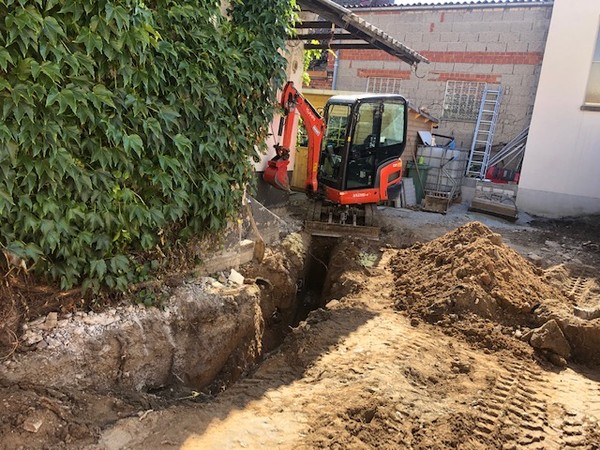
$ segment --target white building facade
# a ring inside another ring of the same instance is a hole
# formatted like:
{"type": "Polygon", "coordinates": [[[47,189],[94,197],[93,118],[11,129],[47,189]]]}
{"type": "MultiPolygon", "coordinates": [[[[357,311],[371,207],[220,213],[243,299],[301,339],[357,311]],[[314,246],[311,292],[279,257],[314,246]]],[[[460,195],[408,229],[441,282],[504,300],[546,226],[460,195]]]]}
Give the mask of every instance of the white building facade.
{"type": "Polygon", "coordinates": [[[517,199],[519,209],[535,215],[554,218],[595,214],[600,214],[600,0],[555,0],[523,164],[517,199]]]}

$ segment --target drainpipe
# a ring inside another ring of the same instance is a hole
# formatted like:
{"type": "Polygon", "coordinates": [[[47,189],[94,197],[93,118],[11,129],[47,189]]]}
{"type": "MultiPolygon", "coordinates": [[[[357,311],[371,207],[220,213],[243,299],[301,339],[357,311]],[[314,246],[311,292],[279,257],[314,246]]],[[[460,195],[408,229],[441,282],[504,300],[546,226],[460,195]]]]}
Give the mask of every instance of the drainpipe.
{"type": "Polygon", "coordinates": [[[339,50],[336,50],[335,55],[334,67],[333,71],[332,90],[336,90],[337,88],[337,81],[339,66],[339,50]]]}

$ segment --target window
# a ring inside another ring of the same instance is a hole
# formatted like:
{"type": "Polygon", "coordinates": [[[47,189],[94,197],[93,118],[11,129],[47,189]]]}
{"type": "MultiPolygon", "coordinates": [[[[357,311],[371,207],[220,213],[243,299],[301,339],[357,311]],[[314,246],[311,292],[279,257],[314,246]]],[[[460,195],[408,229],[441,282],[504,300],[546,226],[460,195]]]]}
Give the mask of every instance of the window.
{"type": "Polygon", "coordinates": [[[447,81],[444,99],[443,114],[443,118],[464,121],[476,121],[479,112],[482,96],[486,83],[480,82],[456,81],[447,81]]]}
{"type": "Polygon", "coordinates": [[[401,89],[400,85],[401,79],[397,78],[373,77],[367,77],[367,83],[366,92],[375,93],[401,94],[401,89]]]}
{"type": "Polygon", "coordinates": [[[325,134],[322,144],[320,159],[320,168],[319,173],[320,179],[324,179],[338,186],[341,181],[341,175],[340,171],[342,156],[346,139],[348,119],[352,108],[348,105],[336,104],[331,104],[325,114],[327,122],[325,134]]]}
{"type": "Polygon", "coordinates": [[[592,59],[592,63],[586,91],[585,102],[584,109],[595,109],[600,108],[600,32],[599,32],[596,39],[595,51],[592,59]]]}

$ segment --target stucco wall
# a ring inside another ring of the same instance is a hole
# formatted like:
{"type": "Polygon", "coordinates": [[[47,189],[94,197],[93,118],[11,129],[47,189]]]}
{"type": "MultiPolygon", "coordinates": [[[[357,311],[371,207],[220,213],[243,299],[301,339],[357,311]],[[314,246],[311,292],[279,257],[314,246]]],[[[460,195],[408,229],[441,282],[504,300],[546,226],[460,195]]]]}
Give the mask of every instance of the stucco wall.
{"type": "Polygon", "coordinates": [[[589,213],[600,213],[600,111],[584,111],[580,109],[583,103],[600,22],[600,2],[596,0],[556,0],[550,28],[521,176],[517,201],[519,208],[533,214],[551,217],[571,216],[589,213]]]}
{"type": "Polygon", "coordinates": [[[383,52],[364,50],[344,50],[340,52],[335,88],[342,90],[365,91],[368,76],[400,78],[401,93],[417,106],[426,108],[431,115],[441,118],[439,133],[455,134],[459,146],[469,148],[473,136],[474,122],[449,121],[444,119],[442,107],[447,80],[499,83],[506,88],[494,141],[497,144],[506,143],[529,124],[552,9],[551,5],[529,6],[522,5],[455,7],[439,5],[435,7],[398,7],[363,10],[359,8],[352,11],[431,60],[431,64],[420,64],[416,75],[408,65],[383,52]]]}

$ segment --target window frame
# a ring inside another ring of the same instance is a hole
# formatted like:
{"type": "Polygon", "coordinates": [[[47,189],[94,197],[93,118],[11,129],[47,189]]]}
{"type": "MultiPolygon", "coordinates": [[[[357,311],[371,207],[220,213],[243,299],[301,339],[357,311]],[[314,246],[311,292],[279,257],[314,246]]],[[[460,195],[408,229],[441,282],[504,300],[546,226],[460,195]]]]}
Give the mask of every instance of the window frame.
{"type": "Polygon", "coordinates": [[[582,110],[591,111],[600,111],[600,33],[600,27],[599,25],[596,35],[596,41],[589,71],[588,80],[586,84],[584,102],[581,108],[582,110]],[[592,88],[592,84],[594,84],[594,96],[596,101],[590,101],[590,97],[592,88]]]}
{"type": "Polygon", "coordinates": [[[447,80],[444,94],[442,118],[449,121],[468,122],[476,123],[478,117],[483,93],[487,83],[478,81],[451,80],[447,80]],[[463,112],[468,109],[468,115],[461,111],[460,107],[451,108],[452,105],[468,104],[468,108],[462,108],[463,112]],[[467,97],[466,101],[461,101],[460,97],[467,97]]]}
{"type": "Polygon", "coordinates": [[[383,94],[401,94],[401,82],[404,81],[400,78],[394,77],[367,77],[366,87],[365,92],[383,94]]]}

